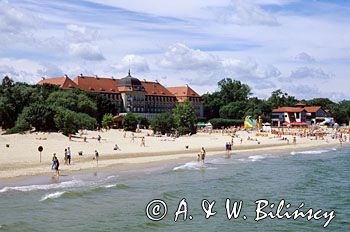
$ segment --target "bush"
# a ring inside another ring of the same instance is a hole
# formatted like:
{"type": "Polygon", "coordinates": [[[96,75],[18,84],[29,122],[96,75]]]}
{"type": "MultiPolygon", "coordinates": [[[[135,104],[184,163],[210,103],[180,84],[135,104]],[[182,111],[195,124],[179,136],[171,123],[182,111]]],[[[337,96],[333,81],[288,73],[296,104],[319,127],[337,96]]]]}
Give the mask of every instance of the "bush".
{"type": "Polygon", "coordinates": [[[126,131],[134,131],[132,132],[136,131],[137,126],[138,122],[138,118],[137,118],[136,114],[132,113],[127,113],[124,118],[123,121],[123,129],[126,131]]]}
{"type": "Polygon", "coordinates": [[[167,133],[172,131],[174,127],[174,119],[172,114],[170,113],[160,113],[162,114],[157,114],[154,119],[151,120],[151,126],[154,132],[154,133],[159,132],[163,134],[167,133]]]}
{"type": "Polygon", "coordinates": [[[95,119],[84,113],[77,113],[73,111],[66,109],[59,109],[56,114],[54,118],[54,120],[55,124],[59,131],[66,135],[71,134],[77,133],[79,129],[93,129],[96,127],[97,123],[96,119],[95,119]]]}
{"type": "Polygon", "coordinates": [[[105,128],[110,128],[112,127],[114,123],[113,116],[111,113],[106,113],[108,114],[104,114],[102,120],[102,127],[105,128]]]}
{"type": "Polygon", "coordinates": [[[209,120],[209,121],[212,125],[214,130],[215,129],[221,129],[223,127],[237,126],[241,126],[244,122],[244,120],[236,119],[229,119],[217,118],[214,118],[209,120]]]}
{"type": "Polygon", "coordinates": [[[35,126],[36,131],[41,131],[56,130],[55,124],[53,119],[55,114],[55,110],[50,106],[46,104],[40,103],[34,103],[29,106],[24,108],[22,112],[18,117],[17,119],[14,127],[7,131],[7,133],[20,133],[31,129],[35,126]]]}

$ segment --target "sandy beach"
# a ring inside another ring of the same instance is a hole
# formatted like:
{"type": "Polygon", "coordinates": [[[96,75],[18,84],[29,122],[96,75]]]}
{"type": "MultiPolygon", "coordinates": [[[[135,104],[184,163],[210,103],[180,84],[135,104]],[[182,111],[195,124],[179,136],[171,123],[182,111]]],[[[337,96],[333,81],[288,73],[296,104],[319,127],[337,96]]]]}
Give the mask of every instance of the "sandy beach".
{"type": "Polygon", "coordinates": [[[233,139],[233,149],[232,153],[241,153],[251,151],[262,151],[304,149],[322,146],[326,146],[339,145],[339,141],[330,139],[320,140],[316,140],[313,138],[305,138],[297,137],[297,145],[292,144],[293,136],[285,136],[289,141],[283,140],[271,134],[264,137],[256,136],[255,132],[239,131],[236,133],[237,137],[232,138],[229,134],[217,133],[208,134],[203,132],[192,136],[178,138],[147,136],[151,131],[143,131],[140,133],[134,133],[135,137],[134,143],[132,140],[132,133],[127,131],[124,137],[124,131],[111,129],[103,132],[91,131],[87,131],[81,136],[87,138],[86,142],[81,138],[73,137],[72,140],[62,134],[56,133],[40,133],[5,135],[0,135],[0,179],[5,179],[17,177],[48,174],[52,172],[50,168],[53,153],[56,153],[59,160],[61,173],[69,173],[97,168],[96,162],[93,159],[95,149],[100,153],[99,169],[110,168],[114,170],[123,169],[136,169],[142,167],[152,166],[157,163],[169,163],[179,159],[196,160],[197,155],[202,147],[205,147],[208,156],[220,154],[225,154],[225,144],[233,139]],[[64,165],[64,148],[70,147],[72,154],[72,165],[64,165]],[[141,147],[141,137],[145,137],[145,147],[141,147]],[[38,150],[39,145],[43,147],[40,164],[40,154],[38,150]],[[118,144],[120,150],[114,151],[115,144],[118,144]],[[96,140],[99,134],[101,137],[101,141],[96,140]],[[77,155],[80,151],[84,154],[81,156],[77,155]],[[248,136],[252,139],[248,141],[248,136]]]}

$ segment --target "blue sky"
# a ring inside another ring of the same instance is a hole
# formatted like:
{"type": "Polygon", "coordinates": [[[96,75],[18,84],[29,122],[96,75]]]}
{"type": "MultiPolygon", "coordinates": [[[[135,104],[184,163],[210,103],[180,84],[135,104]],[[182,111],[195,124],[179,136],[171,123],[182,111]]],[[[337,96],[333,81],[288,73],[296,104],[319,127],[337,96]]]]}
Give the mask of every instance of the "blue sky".
{"type": "Polygon", "coordinates": [[[77,74],[121,77],[126,76],[129,66],[134,76],[140,79],[157,80],[167,86],[173,86],[189,84],[200,93],[215,91],[219,80],[227,76],[251,85],[254,95],[265,98],[275,89],[281,89],[299,98],[328,97],[336,101],[350,98],[348,76],[350,69],[350,1],[338,1],[264,0],[190,0],[167,1],[151,0],[89,0],[84,1],[22,0],[0,0],[0,76],[9,75],[15,80],[35,83],[43,77],[61,76],[65,73],[74,78],[77,74]]]}

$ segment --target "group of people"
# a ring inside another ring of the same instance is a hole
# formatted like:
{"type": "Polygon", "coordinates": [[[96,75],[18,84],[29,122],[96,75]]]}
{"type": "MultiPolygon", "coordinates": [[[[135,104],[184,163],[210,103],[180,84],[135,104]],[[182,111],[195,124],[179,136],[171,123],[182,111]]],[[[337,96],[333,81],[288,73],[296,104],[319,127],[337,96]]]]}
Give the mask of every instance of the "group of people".
{"type": "Polygon", "coordinates": [[[206,153],[205,149],[204,148],[203,146],[200,151],[197,155],[197,161],[200,162],[200,161],[204,164],[206,153]]]}
{"type": "Polygon", "coordinates": [[[72,156],[71,152],[70,147],[69,147],[65,149],[64,154],[64,164],[66,165],[70,165],[71,163],[72,156]]]}

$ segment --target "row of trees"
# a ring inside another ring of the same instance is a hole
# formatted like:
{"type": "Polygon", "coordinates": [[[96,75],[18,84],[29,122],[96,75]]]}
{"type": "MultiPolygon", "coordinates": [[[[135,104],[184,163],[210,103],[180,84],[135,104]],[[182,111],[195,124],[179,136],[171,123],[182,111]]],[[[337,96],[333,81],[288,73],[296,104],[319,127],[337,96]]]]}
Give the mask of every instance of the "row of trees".
{"type": "Polygon", "coordinates": [[[256,97],[251,97],[251,88],[246,84],[244,84],[239,81],[228,78],[218,81],[218,91],[211,93],[203,94],[204,106],[204,112],[206,119],[210,121],[215,128],[223,126],[238,125],[242,124],[245,116],[251,116],[255,118],[261,116],[264,121],[269,121],[271,120],[270,116],[273,109],[283,106],[293,106],[300,101],[304,103],[308,106],[321,106],[325,109],[330,109],[337,123],[348,123],[350,119],[350,101],[346,100],[336,103],[326,98],[317,98],[309,100],[299,100],[287,93],[281,91],[280,89],[273,91],[268,99],[260,99],[256,97]]]}

